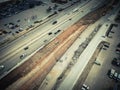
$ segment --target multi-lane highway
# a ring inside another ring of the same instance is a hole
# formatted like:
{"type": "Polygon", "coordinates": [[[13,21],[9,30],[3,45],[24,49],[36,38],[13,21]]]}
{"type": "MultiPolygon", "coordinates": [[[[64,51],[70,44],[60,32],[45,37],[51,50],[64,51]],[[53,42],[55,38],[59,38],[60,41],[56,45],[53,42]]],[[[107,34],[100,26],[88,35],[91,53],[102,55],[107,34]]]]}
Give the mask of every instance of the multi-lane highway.
{"type": "MultiPolygon", "coordinates": [[[[51,20],[46,23],[43,25],[42,25],[29,33],[19,38],[11,43],[6,47],[1,49],[0,51],[1,55],[1,62],[0,60],[1,65],[4,65],[5,67],[4,69],[0,71],[1,77],[2,78],[4,74],[7,74],[10,70],[12,68],[17,65],[19,65],[19,63],[23,62],[29,58],[31,54],[35,53],[41,46],[43,46],[53,39],[64,30],[64,29],[73,24],[77,21],[82,17],[91,11],[92,6],[98,1],[96,0],[91,0],[91,2],[90,0],[88,4],[88,2],[84,4],[84,7],[82,4],[82,7],[80,6],[78,11],[74,12],[72,11],[71,10],[69,14],[67,11],[67,15],[66,13],[65,15],[66,12],[62,12],[61,16],[62,14],[63,16],[61,18],[60,15],[51,20]],[[59,30],[61,30],[62,31],[57,34],[53,34],[59,30]],[[57,23],[53,25],[52,23],[55,21],[57,21],[57,23]],[[20,56],[22,55],[24,56],[21,60],[20,56]],[[50,35],[47,34],[50,32],[52,32],[52,34],[50,35]],[[28,49],[27,50],[23,49],[25,48],[28,47],[28,49]],[[63,13],[64,14],[65,14],[64,16],[63,13]]],[[[101,4],[101,2],[97,3],[100,4],[101,4]]]]}
{"type": "MultiPolygon", "coordinates": [[[[54,21],[53,19],[49,21],[43,25],[42,25],[34,30],[19,38],[6,46],[0,49],[2,50],[0,50],[1,56],[0,55],[1,60],[0,63],[6,67],[0,72],[2,74],[3,72],[7,73],[5,72],[11,69],[11,68],[20,62],[21,62],[20,56],[24,54],[26,54],[26,56],[24,58],[27,56],[28,56],[37,50],[42,46],[48,43],[49,41],[50,40],[56,37],[59,33],[63,32],[62,31],[64,29],[76,22],[80,17],[75,18],[77,19],[73,19],[71,18],[75,17],[76,14],[78,17],[80,12],[71,13],[69,14],[64,14],[67,12],[62,12],[62,13],[54,18],[54,21]],[[61,30],[61,32],[60,32],[56,35],[54,34],[55,32],[59,30],[59,29],[61,30]],[[57,20],[57,23],[54,25],[51,24],[55,21],[57,20]],[[52,32],[53,34],[52,35],[48,35],[49,32],[52,32]],[[29,47],[28,50],[24,50],[25,47],[29,47]],[[68,19],[72,19],[72,20],[70,20],[68,19]],[[60,16],[63,15],[62,17],[60,16]]],[[[78,6],[81,7],[86,4],[85,2],[82,6],[78,6]]]]}
{"type": "MultiPolygon", "coordinates": [[[[47,29],[48,32],[48,27],[50,31],[50,27],[49,26],[53,27],[54,26],[56,25],[50,25],[54,22],[52,21],[56,21],[56,19],[58,22],[59,23],[65,22],[63,21],[67,19],[70,17],[71,17],[72,13],[71,15],[67,15],[65,14],[71,11],[67,11],[67,10],[61,13],[58,14],[60,15],[55,16],[54,19],[53,19],[49,21],[43,25],[42,25],[39,27],[30,32],[16,40],[9,44],[5,46],[0,48],[0,50],[1,54],[0,59],[2,59],[0,62],[2,62],[4,57],[6,56],[15,50],[19,47],[23,46],[22,48],[24,48],[23,43],[24,44],[29,42],[27,41],[32,41],[28,39],[30,38],[28,37],[32,37],[29,39],[34,39],[35,38],[39,36],[37,36],[39,32],[40,33],[47,32],[43,29],[47,29]],[[62,20],[61,19],[57,20],[59,18],[61,18],[59,17],[63,16],[63,20],[62,20]],[[61,21],[58,21],[60,20],[61,20],[61,21]]],[[[80,7],[86,4],[85,2],[84,4],[79,6],[80,7]]],[[[70,10],[74,9],[72,8],[73,9],[68,9],[70,10]]]]}

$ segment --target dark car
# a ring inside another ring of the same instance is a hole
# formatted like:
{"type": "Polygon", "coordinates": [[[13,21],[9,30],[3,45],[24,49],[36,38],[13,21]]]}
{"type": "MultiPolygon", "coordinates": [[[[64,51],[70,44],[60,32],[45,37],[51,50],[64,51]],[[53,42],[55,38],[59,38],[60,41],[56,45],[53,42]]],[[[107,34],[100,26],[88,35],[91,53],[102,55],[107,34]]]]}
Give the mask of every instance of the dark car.
{"type": "Polygon", "coordinates": [[[117,54],[120,54],[120,48],[117,48],[116,51],[117,54]]]}
{"type": "Polygon", "coordinates": [[[116,59],[118,58],[113,58],[112,63],[112,64],[116,66],[120,66],[120,60],[116,59]]]}
{"type": "Polygon", "coordinates": [[[53,25],[57,23],[57,21],[55,21],[52,23],[53,25]]]}
{"type": "Polygon", "coordinates": [[[49,32],[48,35],[51,35],[52,33],[53,32],[49,32]]]}
{"type": "Polygon", "coordinates": [[[62,31],[60,30],[56,31],[58,32],[62,31]]]}
{"type": "Polygon", "coordinates": [[[120,47],[120,43],[116,46],[119,47],[120,47]]]}
{"type": "Polygon", "coordinates": [[[58,11],[62,11],[63,9],[64,8],[59,8],[58,11]]]}

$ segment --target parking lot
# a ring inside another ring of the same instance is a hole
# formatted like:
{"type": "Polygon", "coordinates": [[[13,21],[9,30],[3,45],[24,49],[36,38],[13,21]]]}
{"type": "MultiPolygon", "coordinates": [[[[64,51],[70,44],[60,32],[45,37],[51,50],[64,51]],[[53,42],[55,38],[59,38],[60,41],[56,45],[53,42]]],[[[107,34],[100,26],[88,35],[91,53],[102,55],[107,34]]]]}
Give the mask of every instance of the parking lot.
{"type": "Polygon", "coordinates": [[[110,44],[109,47],[104,46],[98,56],[96,60],[99,61],[100,65],[94,64],[93,64],[92,68],[87,77],[84,83],[90,87],[90,90],[113,90],[113,89],[117,83],[120,83],[120,82],[115,79],[114,77],[110,78],[108,75],[108,70],[112,69],[111,68],[115,70],[115,72],[120,73],[120,67],[117,66],[112,64],[113,57],[114,59],[115,57],[118,58],[120,57],[116,52],[116,48],[118,44],[119,42],[120,44],[120,33],[119,29],[120,31],[120,27],[118,24],[118,27],[113,27],[112,31],[115,33],[110,32],[109,36],[110,35],[111,37],[110,38],[106,38],[106,42],[107,40],[110,44]]]}

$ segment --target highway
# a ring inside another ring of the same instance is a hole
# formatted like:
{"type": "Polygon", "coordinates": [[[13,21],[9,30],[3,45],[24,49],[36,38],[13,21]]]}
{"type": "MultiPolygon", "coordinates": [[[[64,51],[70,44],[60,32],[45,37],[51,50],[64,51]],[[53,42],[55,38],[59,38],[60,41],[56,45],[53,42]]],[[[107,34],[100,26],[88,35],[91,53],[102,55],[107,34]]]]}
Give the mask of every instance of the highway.
{"type": "MultiPolygon", "coordinates": [[[[46,42],[43,42],[49,38],[49,40],[53,38],[54,36],[54,38],[58,35],[48,35],[48,32],[52,31],[53,33],[60,29],[64,29],[73,24],[83,16],[85,16],[83,15],[79,17],[75,17],[80,15],[79,14],[82,12],[76,12],[74,13],[66,14],[63,16],[58,19],[57,18],[59,17],[55,17],[54,20],[52,20],[51,20],[39,27],[27,34],[14,41],[11,43],[10,44],[10,45],[5,48],[1,50],[0,49],[1,55],[1,59],[0,63],[6,67],[1,71],[0,70],[0,74],[4,74],[1,76],[3,77],[3,75],[8,73],[9,69],[11,71],[12,69],[15,65],[19,65],[21,61],[22,62],[23,62],[28,59],[33,52],[35,53],[41,46],[43,46],[49,42],[44,43],[46,42]],[[24,61],[20,59],[20,56],[25,53],[26,53],[28,57],[24,59],[24,61]],[[53,25],[52,24],[53,21],[54,21],[57,20],[58,22],[57,24],[53,25]],[[73,18],[74,17],[76,18],[71,20],[73,22],[70,22],[69,18],[73,18]],[[28,45],[29,49],[28,50],[24,50],[25,46],[26,48],[28,45]],[[46,39],[44,38],[47,37],[46,39]]],[[[84,13],[86,14],[88,12],[84,13]]]]}
{"type": "Polygon", "coordinates": [[[74,23],[82,17],[91,11],[92,5],[95,5],[93,4],[97,2],[93,0],[91,1],[87,4],[85,6],[81,7],[81,9],[77,12],[66,14],[60,18],[58,20],[57,18],[59,17],[55,17],[54,20],[51,20],[40,27],[37,28],[33,31],[28,34],[27,34],[23,36],[18,39],[16,39],[18,40],[11,43],[13,44],[8,47],[4,49],[3,49],[0,51],[1,55],[1,59],[0,63],[6,67],[1,71],[0,72],[1,75],[3,75],[3,73],[8,73],[10,69],[14,67],[15,65],[19,65],[19,63],[24,61],[28,59],[33,52],[35,53],[40,47],[45,45],[46,44],[51,40],[55,38],[58,35],[51,34],[53,35],[48,35],[49,32],[53,32],[54,33],[58,30],[60,29],[61,31],[59,34],[66,28],[74,23]],[[24,54],[26,53],[28,57],[26,58],[21,60],[20,57],[23,53],[24,54]],[[52,22],[55,21],[56,19],[58,23],[54,25],[52,25],[52,22]],[[26,48],[28,45],[29,49],[28,50],[24,50],[25,46],[26,48]],[[47,40],[47,42],[45,42],[43,41],[47,40]],[[72,18],[72,20],[68,20],[70,19],[72,18]],[[85,7],[90,7],[88,8],[85,7]],[[84,12],[81,12],[82,11],[84,12]],[[10,50],[11,49],[13,50],[10,50]]]}
{"type": "MultiPolygon", "coordinates": [[[[32,40],[37,37],[38,37],[38,33],[40,36],[40,34],[45,32],[48,31],[49,26],[51,26],[51,27],[56,25],[51,25],[53,21],[54,21],[61,17],[62,15],[64,19],[65,16],[69,16],[68,17],[72,15],[73,14],[69,15],[67,15],[65,14],[69,11],[65,11],[61,13],[58,14],[60,15],[55,16],[54,19],[53,19],[42,25],[34,30],[19,38],[8,45],[5,46],[0,48],[0,52],[1,54],[0,59],[1,61],[0,62],[4,61],[3,58],[7,56],[9,54],[10,54],[16,50],[21,47],[24,48],[24,45],[32,40]],[[47,30],[44,30],[45,29],[47,30]],[[32,38],[29,38],[30,37],[32,38]]],[[[85,4],[84,2],[83,6],[85,4]]],[[[59,20],[58,23],[60,22],[59,20]]],[[[70,10],[72,10],[71,8],[70,10]]],[[[66,18],[67,20],[67,17],[66,18]]],[[[63,20],[62,21],[63,23],[63,20]]]]}

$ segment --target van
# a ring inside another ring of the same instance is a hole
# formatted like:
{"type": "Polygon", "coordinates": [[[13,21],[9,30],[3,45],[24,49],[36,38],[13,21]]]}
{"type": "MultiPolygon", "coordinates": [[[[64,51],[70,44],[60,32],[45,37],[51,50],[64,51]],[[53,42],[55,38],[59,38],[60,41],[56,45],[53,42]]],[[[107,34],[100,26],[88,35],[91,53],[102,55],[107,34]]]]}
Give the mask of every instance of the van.
{"type": "Polygon", "coordinates": [[[114,69],[110,69],[108,72],[108,76],[111,78],[113,78],[115,71],[114,69]]]}

